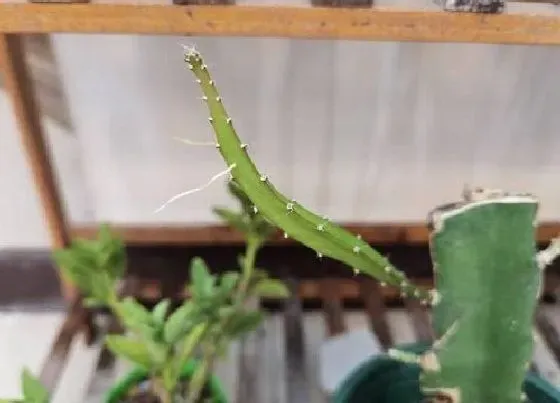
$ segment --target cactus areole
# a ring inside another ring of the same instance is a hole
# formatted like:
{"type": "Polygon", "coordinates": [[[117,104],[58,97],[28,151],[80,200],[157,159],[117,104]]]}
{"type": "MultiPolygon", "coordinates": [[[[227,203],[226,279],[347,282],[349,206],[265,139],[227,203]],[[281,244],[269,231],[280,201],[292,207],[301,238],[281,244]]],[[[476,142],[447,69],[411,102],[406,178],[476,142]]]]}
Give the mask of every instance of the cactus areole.
{"type": "MultiPolygon", "coordinates": [[[[280,193],[265,175],[259,172],[249,155],[246,145],[242,143],[224,106],[215,84],[199,52],[192,48],[186,48],[185,60],[201,88],[210,113],[209,120],[214,130],[218,149],[229,168],[230,173],[262,215],[292,238],[321,254],[340,261],[354,269],[374,277],[384,285],[397,287],[403,296],[417,298],[433,307],[435,343],[423,353],[415,355],[409,352],[393,352],[393,357],[418,365],[420,372],[419,386],[427,401],[455,403],[518,403],[528,401],[522,390],[533,351],[532,324],[542,276],[535,237],[535,226],[538,203],[534,196],[523,194],[510,194],[499,191],[468,191],[462,201],[435,209],[430,215],[431,237],[430,242],[436,290],[425,290],[414,285],[384,257],[359,238],[280,193]]],[[[555,254],[560,253],[560,248],[556,244],[555,254]]]]}

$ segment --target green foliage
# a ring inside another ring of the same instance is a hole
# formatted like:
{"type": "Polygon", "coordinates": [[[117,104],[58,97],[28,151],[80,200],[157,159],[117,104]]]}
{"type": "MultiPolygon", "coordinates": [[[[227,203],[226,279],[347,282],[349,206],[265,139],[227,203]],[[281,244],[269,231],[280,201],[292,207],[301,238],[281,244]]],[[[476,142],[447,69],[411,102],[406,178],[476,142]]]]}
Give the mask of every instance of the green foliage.
{"type": "Polygon", "coordinates": [[[258,311],[251,311],[247,312],[238,312],[233,316],[231,321],[227,325],[224,329],[225,333],[231,338],[236,338],[253,331],[260,325],[264,317],[262,312],[258,311]]]}
{"type": "Polygon", "coordinates": [[[39,380],[26,368],[24,368],[21,374],[22,399],[0,399],[0,403],[48,403],[50,399],[49,393],[39,380]]]}
{"type": "Polygon", "coordinates": [[[124,274],[126,267],[126,251],[123,241],[112,233],[107,225],[101,225],[97,239],[90,240],[78,239],[74,240],[68,248],[53,251],[53,258],[63,274],[79,288],[87,299],[87,304],[106,304],[113,297],[117,280],[124,274]]]}
{"type": "Polygon", "coordinates": [[[214,207],[213,211],[226,223],[242,233],[247,237],[253,237],[258,239],[262,242],[266,241],[275,231],[275,227],[261,214],[253,203],[249,199],[246,194],[235,180],[232,180],[228,182],[229,193],[237,200],[240,207],[240,211],[235,211],[221,207],[214,207]]]}
{"type": "Polygon", "coordinates": [[[165,323],[166,316],[169,310],[170,306],[170,300],[168,299],[162,299],[154,308],[152,314],[152,319],[155,324],[161,326],[163,326],[165,323]]]}
{"type": "Polygon", "coordinates": [[[45,387],[41,383],[28,369],[24,369],[22,373],[22,386],[24,401],[26,403],[45,403],[49,401],[49,394],[45,387]]]}
{"type": "Polygon", "coordinates": [[[134,338],[130,336],[114,335],[109,335],[104,339],[107,346],[114,354],[132,362],[133,363],[147,369],[152,369],[156,364],[155,360],[154,360],[145,340],[134,338]]]}
{"type": "Polygon", "coordinates": [[[280,280],[274,279],[265,278],[256,283],[254,290],[255,294],[260,297],[271,298],[285,298],[289,297],[290,293],[286,285],[282,282],[280,280]]]}
{"type": "Polygon", "coordinates": [[[192,301],[187,301],[170,315],[163,327],[163,339],[165,343],[174,344],[183,338],[192,328],[196,318],[194,316],[195,306],[192,301]]]}

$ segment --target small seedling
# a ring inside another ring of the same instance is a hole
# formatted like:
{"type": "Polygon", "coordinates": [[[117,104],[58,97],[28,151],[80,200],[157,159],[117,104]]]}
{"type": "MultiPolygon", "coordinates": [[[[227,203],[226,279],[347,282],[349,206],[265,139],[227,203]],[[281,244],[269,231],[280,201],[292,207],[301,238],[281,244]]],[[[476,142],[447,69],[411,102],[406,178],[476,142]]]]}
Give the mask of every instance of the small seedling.
{"type": "Polygon", "coordinates": [[[246,302],[254,296],[282,298],[288,296],[288,290],[282,282],[268,277],[266,272],[255,267],[257,253],[275,229],[253,207],[239,186],[230,181],[227,188],[240,204],[240,212],[219,207],[214,208],[215,213],[231,226],[242,233],[246,239],[246,252],[238,258],[239,269],[225,272],[219,275],[212,273],[202,258],[196,257],[190,261],[190,281],[186,290],[189,297],[173,311],[171,299],[162,299],[151,311],[132,297],[120,297],[117,292],[118,284],[126,271],[126,252],[124,243],[112,233],[107,225],[101,226],[97,239],[89,240],[76,240],[67,248],[55,251],[53,256],[65,276],[77,286],[85,296],[86,303],[90,306],[107,306],[119,320],[127,331],[123,334],[106,335],[105,344],[115,354],[146,370],[150,375],[148,389],[152,396],[157,396],[160,403],[198,402],[206,396],[203,391],[211,375],[214,362],[225,354],[231,341],[255,329],[262,323],[263,315],[262,311],[248,309],[246,302]],[[188,381],[182,378],[182,368],[194,359],[200,364],[188,381]]]}

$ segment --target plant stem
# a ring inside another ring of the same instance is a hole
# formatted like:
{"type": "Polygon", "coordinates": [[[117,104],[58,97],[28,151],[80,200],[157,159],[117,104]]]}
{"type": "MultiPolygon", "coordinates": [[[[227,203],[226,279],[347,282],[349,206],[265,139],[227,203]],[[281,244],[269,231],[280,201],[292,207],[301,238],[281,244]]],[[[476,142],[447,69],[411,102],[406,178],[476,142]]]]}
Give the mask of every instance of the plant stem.
{"type": "Polygon", "coordinates": [[[181,351],[178,359],[174,361],[173,370],[175,374],[173,378],[175,382],[169,387],[169,392],[173,393],[175,390],[179,381],[180,376],[179,375],[182,369],[182,367],[190,358],[199,344],[199,341],[203,339],[205,334],[210,330],[210,325],[206,323],[200,326],[199,326],[193,330],[185,340],[181,351]]]}
{"type": "Polygon", "coordinates": [[[212,370],[216,351],[215,345],[218,340],[211,340],[207,345],[203,346],[203,358],[201,361],[201,365],[195,373],[189,383],[187,403],[196,403],[202,392],[212,370]]]}
{"type": "Polygon", "coordinates": [[[254,273],[254,269],[256,257],[256,255],[261,245],[261,242],[259,238],[253,235],[249,235],[247,239],[247,244],[244,262],[244,265],[242,269],[242,275],[240,283],[235,295],[235,299],[241,303],[245,300],[248,286],[252,277],[254,273]]]}
{"type": "MultiPolygon", "coordinates": [[[[217,334],[215,338],[211,339],[209,344],[203,347],[203,354],[201,362],[201,370],[195,374],[189,383],[189,388],[187,403],[195,403],[206,383],[211,373],[216,356],[217,350],[216,346],[220,344],[221,335],[217,334]]],[[[247,239],[247,244],[241,279],[233,297],[236,302],[237,306],[244,304],[247,298],[249,285],[254,273],[256,257],[258,251],[262,243],[259,237],[254,235],[249,235],[247,239]]],[[[222,319],[220,327],[225,328],[234,316],[234,313],[222,319]]],[[[205,329],[209,331],[209,326],[205,329]]]]}
{"type": "Polygon", "coordinates": [[[151,376],[153,388],[152,389],[153,393],[158,397],[161,403],[172,403],[173,399],[172,400],[173,392],[171,391],[167,391],[162,382],[158,377],[154,376],[152,378],[151,376]]]}

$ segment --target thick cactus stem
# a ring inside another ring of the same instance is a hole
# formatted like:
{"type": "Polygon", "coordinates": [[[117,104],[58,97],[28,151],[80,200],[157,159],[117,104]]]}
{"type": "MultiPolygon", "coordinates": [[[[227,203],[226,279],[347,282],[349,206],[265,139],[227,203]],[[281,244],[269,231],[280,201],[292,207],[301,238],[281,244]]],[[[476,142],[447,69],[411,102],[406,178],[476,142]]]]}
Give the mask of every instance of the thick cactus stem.
{"type": "Polygon", "coordinates": [[[232,176],[262,214],[273,224],[287,233],[292,238],[313,249],[322,256],[327,256],[345,263],[349,266],[372,276],[385,283],[399,288],[402,294],[432,302],[432,293],[418,288],[405,278],[404,273],[396,269],[388,260],[373,249],[364,241],[340,227],[309,211],[295,201],[287,198],[275,189],[267,177],[260,173],[249,156],[246,145],[242,144],[225,109],[218,91],[200,54],[193,48],[186,48],[185,60],[189,69],[193,72],[201,88],[210,113],[209,122],[213,127],[218,145],[218,149],[228,166],[235,166],[231,171],[232,176]]]}
{"type": "Polygon", "coordinates": [[[441,302],[434,307],[434,330],[439,340],[432,349],[440,369],[436,371],[425,369],[421,381],[423,391],[428,395],[445,396],[452,403],[518,403],[522,401],[522,386],[533,351],[532,327],[537,295],[542,273],[537,264],[537,249],[534,224],[538,207],[537,200],[530,195],[476,192],[466,197],[465,201],[440,208],[432,213],[431,253],[434,264],[436,286],[441,295],[441,302]]]}

